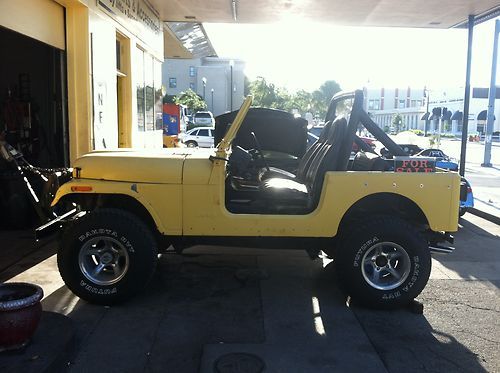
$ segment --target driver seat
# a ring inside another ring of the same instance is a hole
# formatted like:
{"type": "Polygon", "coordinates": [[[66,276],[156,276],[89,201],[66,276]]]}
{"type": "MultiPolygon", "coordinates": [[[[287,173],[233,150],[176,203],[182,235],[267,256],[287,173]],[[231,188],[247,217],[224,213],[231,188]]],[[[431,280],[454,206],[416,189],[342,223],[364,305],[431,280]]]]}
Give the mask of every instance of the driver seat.
{"type": "Polygon", "coordinates": [[[305,173],[309,167],[312,160],[313,160],[317,153],[327,141],[332,124],[329,120],[323,128],[319,137],[307,150],[303,157],[301,159],[297,169],[297,173],[295,174],[289,172],[275,167],[263,168],[259,171],[259,180],[264,181],[271,178],[297,179],[300,180],[304,179],[305,173]]]}
{"type": "Polygon", "coordinates": [[[328,136],[326,142],[316,149],[308,167],[303,170],[303,177],[299,180],[297,176],[294,180],[279,177],[266,179],[261,185],[261,198],[264,202],[266,212],[282,214],[293,213],[306,213],[313,210],[317,204],[323,186],[324,176],[327,171],[338,171],[343,169],[343,166],[347,165],[348,157],[345,160],[341,155],[343,148],[343,143],[347,130],[347,120],[343,117],[337,117],[328,130],[328,136]]]}

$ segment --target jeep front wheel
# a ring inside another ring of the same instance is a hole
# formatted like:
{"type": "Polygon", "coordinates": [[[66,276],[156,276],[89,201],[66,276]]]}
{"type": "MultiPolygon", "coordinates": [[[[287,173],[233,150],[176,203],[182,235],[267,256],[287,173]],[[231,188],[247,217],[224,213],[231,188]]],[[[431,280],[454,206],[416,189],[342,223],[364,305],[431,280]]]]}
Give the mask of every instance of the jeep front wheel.
{"type": "Polygon", "coordinates": [[[406,305],[423,290],[430,276],[431,264],[431,257],[427,242],[415,228],[401,219],[393,217],[379,217],[373,220],[368,220],[342,235],[341,241],[335,257],[336,271],[342,286],[355,302],[369,307],[380,308],[394,308],[406,305]]]}
{"type": "Polygon", "coordinates": [[[154,272],[157,260],[157,245],[151,232],[146,225],[133,214],[116,209],[100,209],[87,214],[66,229],[62,236],[58,253],[58,265],[61,276],[69,289],[79,297],[92,303],[110,305],[127,299],[143,288],[150,279],[154,272]]]}

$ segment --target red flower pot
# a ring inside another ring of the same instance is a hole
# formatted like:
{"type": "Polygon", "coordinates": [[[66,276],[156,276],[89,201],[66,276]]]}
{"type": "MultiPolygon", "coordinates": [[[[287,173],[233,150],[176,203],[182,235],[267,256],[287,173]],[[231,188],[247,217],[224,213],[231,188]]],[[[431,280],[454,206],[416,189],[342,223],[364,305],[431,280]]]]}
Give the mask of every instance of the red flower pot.
{"type": "Polygon", "coordinates": [[[43,296],[43,292],[42,288],[34,284],[22,283],[5,283],[0,285],[0,351],[12,350],[24,347],[27,344],[37,328],[42,313],[42,309],[40,301],[43,296]]]}

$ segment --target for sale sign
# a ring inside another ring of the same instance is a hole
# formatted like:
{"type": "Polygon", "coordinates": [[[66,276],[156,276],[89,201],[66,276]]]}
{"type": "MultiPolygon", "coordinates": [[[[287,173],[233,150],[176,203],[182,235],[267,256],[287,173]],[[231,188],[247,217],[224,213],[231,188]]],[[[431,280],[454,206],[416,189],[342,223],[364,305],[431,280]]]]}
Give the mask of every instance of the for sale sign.
{"type": "Polygon", "coordinates": [[[394,168],[395,172],[422,172],[424,173],[435,172],[435,167],[436,159],[431,157],[400,157],[398,156],[394,158],[394,168]]]}

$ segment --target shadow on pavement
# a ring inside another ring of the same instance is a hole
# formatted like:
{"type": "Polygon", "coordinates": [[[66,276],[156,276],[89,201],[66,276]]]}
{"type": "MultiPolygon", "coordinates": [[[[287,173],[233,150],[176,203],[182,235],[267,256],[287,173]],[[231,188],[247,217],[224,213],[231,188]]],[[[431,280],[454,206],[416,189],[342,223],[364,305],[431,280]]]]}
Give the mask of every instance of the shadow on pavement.
{"type": "MultiPolygon", "coordinates": [[[[230,345],[255,346],[268,357],[267,363],[280,354],[279,364],[291,364],[291,369],[268,371],[277,372],[330,372],[329,367],[357,367],[365,357],[377,360],[371,371],[384,371],[384,366],[389,372],[446,371],[484,371],[477,356],[450,334],[448,329],[433,327],[425,311],[423,315],[415,315],[406,310],[386,312],[349,308],[345,305],[345,298],[337,287],[332,263],[324,268],[319,260],[313,262],[301,257],[293,258],[289,263],[281,264],[286,258],[278,256],[240,255],[214,254],[194,256],[165,255],[160,258],[159,268],[147,290],[126,304],[110,307],[92,305],[78,299],[64,286],[44,300],[44,309],[66,314],[76,323],[78,348],[69,367],[70,372],[104,371],[109,372],[198,372],[207,346],[215,347],[218,353],[230,345]],[[308,369],[292,363],[297,360],[304,361],[308,369]]],[[[447,305],[437,304],[438,309],[447,305]]]]}
{"type": "Polygon", "coordinates": [[[494,238],[498,239],[499,235],[498,234],[494,234],[483,228],[478,225],[477,222],[472,222],[466,219],[462,218],[460,218],[459,223],[460,224],[462,229],[456,234],[456,237],[462,238],[461,236],[465,235],[468,233],[463,229],[468,230],[477,235],[480,236],[487,238],[494,238]]]}
{"type": "Polygon", "coordinates": [[[40,241],[35,240],[34,229],[4,231],[0,231],[0,282],[3,282],[17,275],[38,264],[56,253],[55,237],[49,237],[40,241]]]}
{"type": "MultiPolygon", "coordinates": [[[[447,331],[441,330],[433,326],[428,316],[427,304],[424,303],[424,314],[416,314],[407,309],[403,309],[391,311],[371,310],[354,306],[350,308],[356,317],[388,372],[486,372],[479,360],[478,356],[465,346],[447,331]]],[[[331,295],[338,292],[333,281],[335,270],[332,262],[324,270],[315,282],[315,290],[321,305],[333,301],[339,301],[338,297],[332,299],[331,295]]],[[[330,314],[322,314],[323,321],[327,334],[336,332],[328,327],[330,314]]],[[[447,305],[439,305],[445,309],[447,305]]],[[[428,286],[433,286],[432,282],[428,286]]]]}
{"type": "Polygon", "coordinates": [[[494,285],[500,278],[500,230],[497,225],[475,216],[472,216],[460,219],[460,223],[461,227],[455,235],[455,252],[445,255],[434,255],[433,257],[438,263],[434,262],[437,268],[443,275],[442,279],[460,280],[458,279],[488,281],[494,285]]]}
{"type": "Polygon", "coordinates": [[[159,267],[146,291],[125,304],[111,307],[95,306],[77,298],[64,286],[44,300],[44,309],[65,313],[76,322],[78,350],[69,370],[76,372],[98,371],[115,372],[159,371],[166,372],[197,372],[203,347],[207,343],[263,343],[264,336],[258,279],[238,278],[237,274],[240,269],[253,268],[255,264],[255,257],[206,255],[194,258],[171,255],[160,257],[159,267]]]}

